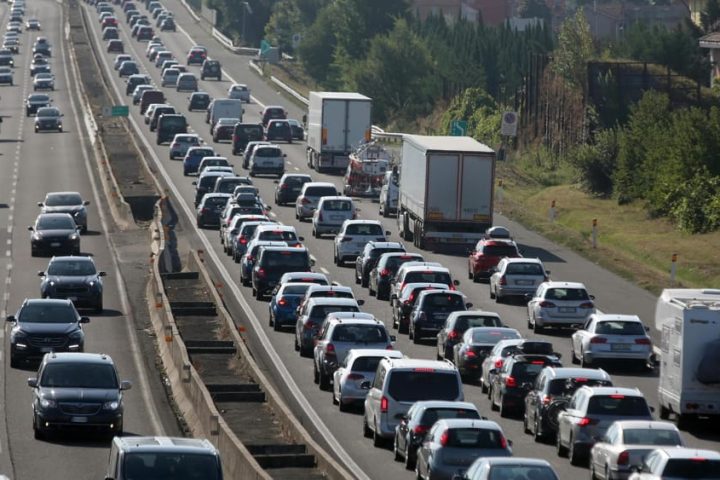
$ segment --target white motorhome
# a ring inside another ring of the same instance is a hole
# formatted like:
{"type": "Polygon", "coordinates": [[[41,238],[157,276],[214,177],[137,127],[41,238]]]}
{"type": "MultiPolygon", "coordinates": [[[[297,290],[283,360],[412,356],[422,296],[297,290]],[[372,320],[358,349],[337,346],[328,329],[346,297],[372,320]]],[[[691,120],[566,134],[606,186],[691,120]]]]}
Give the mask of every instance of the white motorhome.
{"type": "Polygon", "coordinates": [[[659,394],[660,418],[667,419],[671,413],[676,415],[678,423],[682,423],[690,417],[712,415],[720,415],[720,332],[720,289],[665,289],[656,304],[655,326],[661,332],[659,394]]]}

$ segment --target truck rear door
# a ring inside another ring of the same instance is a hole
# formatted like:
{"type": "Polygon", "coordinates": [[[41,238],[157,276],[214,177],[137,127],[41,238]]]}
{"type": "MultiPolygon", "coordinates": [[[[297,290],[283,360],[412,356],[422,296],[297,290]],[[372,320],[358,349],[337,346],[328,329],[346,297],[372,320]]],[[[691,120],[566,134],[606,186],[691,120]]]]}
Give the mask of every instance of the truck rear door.
{"type": "Polygon", "coordinates": [[[460,202],[460,220],[474,222],[491,221],[492,217],[493,172],[494,168],[493,156],[470,155],[466,153],[463,157],[460,181],[461,185],[460,202]]]}
{"type": "Polygon", "coordinates": [[[371,103],[368,101],[347,101],[347,129],[346,136],[344,140],[345,144],[345,151],[352,151],[362,143],[371,141],[369,135],[371,127],[371,103]]]}
{"type": "Polygon", "coordinates": [[[323,102],[322,129],[322,151],[335,152],[345,152],[346,122],[346,102],[343,100],[337,100],[327,99],[323,102]]]}
{"type": "Polygon", "coordinates": [[[428,166],[426,192],[426,220],[433,221],[452,221],[457,219],[458,215],[457,206],[459,175],[459,155],[455,153],[428,153],[428,166]]]}

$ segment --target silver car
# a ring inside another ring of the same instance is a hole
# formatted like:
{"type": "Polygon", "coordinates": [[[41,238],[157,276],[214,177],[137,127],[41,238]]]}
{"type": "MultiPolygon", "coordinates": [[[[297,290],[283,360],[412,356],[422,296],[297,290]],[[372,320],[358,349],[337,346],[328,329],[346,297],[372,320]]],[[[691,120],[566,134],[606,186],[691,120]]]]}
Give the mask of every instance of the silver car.
{"type": "Polygon", "coordinates": [[[327,182],[305,182],[295,202],[295,218],[301,221],[311,218],[321,197],[328,196],[337,196],[338,192],[334,184],[327,182]]]}
{"type": "Polygon", "coordinates": [[[436,422],[417,451],[416,472],[417,479],[428,480],[452,480],[455,475],[462,475],[469,466],[478,458],[495,457],[512,457],[512,449],[501,428],[496,422],[488,420],[464,419],[444,419],[436,422]]]}
{"type": "Polygon", "coordinates": [[[641,464],[644,457],[658,446],[686,446],[677,427],[673,423],[659,421],[633,420],[615,421],[610,427],[602,439],[592,447],[590,455],[590,466],[591,478],[606,480],[626,480],[632,472],[631,467],[641,464]]]}
{"type": "Polygon", "coordinates": [[[649,368],[653,352],[652,341],[647,333],[647,329],[637,315],[593,314],[582,328],[572,334],[572,363],[579,363],[583,366],[588,366],[594,362],[601,360],[611,360],[634,361],[644,368],[649,368]]]}
{"type": "Polygon", "coordinates": [[[198,90],[198,83],[197,79],[195,75],[191,73],[181,73],[178,77],[176,83],[176,88],[178,92],[183,91],[190,91],[194,92],[198,90]]]}
{"type": "Polygon", "coordinates": [[[231,99],[238,99],[248,103],[250,103],[250,89],[244,84],[233,84],[228,90],[227,97],[231,99]]]}
{"type": "Polygon", "coordinates": [[[556,438],[557,456],[569,456],[572,465],[579,465],[586,461],[592,447],[598,439],[605,435],[611,424],[618,420],[653,420],[649,405],[638,388],[602,387],[594,387],[582,386],[575,392],[563,410],[559,413],[557,418],[558,430],[556,438]]]}
{"type": "Polygon", "coordinates": [[[0,84],[8,84],[12,86],[13,84],[13,72],[11,68],[7,67],[0,67],[0,84]]]}
{"type": "Polygon", "coordinates": [[[379,361],[383,358],[403,358],[403,354],[398,350],[370,349],[363,348],[350,350],[347,355],[333,375],[333,393],[332,397],[333,403],[339,406],[340,411],[346,411],[352,403],[361,403],[366,397],[368,390],[361,387],[362,383],[366,381],[373,382],[379,361]]]}
{"type": "Polygon", "coordinates": [[[327,197],[323,197],[319,200],[317,208],[313,214],[312,220],[313,226],[312,233],[315,238],[319,238],[324,234],[334,234],[338,232],[345,220],[350,220],[356,218],[356,210],[353,201],[350,197],[340,196],[331,196],[327,197]]]}
{"type": "Polygon", "coordinates": [[[509,297],[523,297],[528,294],[533,294],[541,283],[548,281],[550,272],[545,270],[543,264],[539,259],[525,258],[506,258],[501,259],[490,278],[489,283],[490,298],[495,300],[499,304],[509,297]]]}
{"type": "Polygon", "coordinates": [[[507,457],[490,457],[488,458],[479,458],[469,467],[464,475],[460,476],[460,480],[485,480],[508,479],[554,480],[559,480],[559,476],[549,462],[545,460],[535,458],[507,457]]]}
{"type": "Polygon", "coordinates": [[[88,225],[87,212],[87,207],[91,202],[83,200],[81,195],[77,192],[69,192],[52,192],[47,194],[43,202],[39,202],[38,205],[41,209],[41,213],[67,213],[71,215],[75,221],[76,225],[81,228],[81,232],[87,232],[88,225]]]}
{"type": "Polygon", "coordinates": [[[390,234],[390,231],[384,231],[383,226],[379,221],[371,220],[345,220],[334,240],[334,263],[338,266],[348,261],[354,261],[358,255],[362,252],[366,244],[371,241],[385,242],[390,234]]]}
{"type": "MultiPolygon", "coordinates": [[[[186,155],[189,147],[200,146],[202,142],[201,138],[196,134],[176,134],[170,146],[169,153],[169,157],[171,160],[179,157],[182,158],[186,155]]],[[[154,87],[146,86],[150,89],[154,87]]]]}
{"type": "Polygon", "coordinates": [[[536,333],[550,327],[570,327],[584,325],[591,314],[595,313],[594,296],[588,294],[587,290],[582,283],[570,282],[551,282],[542,283],[528,303],[528,328],[533,329],[536,333]]]}

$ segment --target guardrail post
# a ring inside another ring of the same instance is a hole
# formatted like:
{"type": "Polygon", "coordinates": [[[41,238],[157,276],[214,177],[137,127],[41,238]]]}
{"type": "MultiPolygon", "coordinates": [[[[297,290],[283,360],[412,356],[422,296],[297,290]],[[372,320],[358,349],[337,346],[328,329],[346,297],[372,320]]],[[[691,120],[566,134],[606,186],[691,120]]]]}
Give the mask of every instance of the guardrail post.
{"type": "Polygon", "coordinates": [[[677,258],[677,254],[673,252],[671,259],[670,280],[670,285],[674,287],[676,280],[677,258]]]}
{"type": "Polygon", "coordinates": [[[592,248],[597,248],[597,220],[596,218],[592,220],[592,231],[591,235],[592,243],[592,248]]]}
{"type": "Polygon", "coordinates": [[[551,205],[549,209],[548,216],[550,222],[554,222],[556,217],[556,201],[552,199],[551,205]]]}

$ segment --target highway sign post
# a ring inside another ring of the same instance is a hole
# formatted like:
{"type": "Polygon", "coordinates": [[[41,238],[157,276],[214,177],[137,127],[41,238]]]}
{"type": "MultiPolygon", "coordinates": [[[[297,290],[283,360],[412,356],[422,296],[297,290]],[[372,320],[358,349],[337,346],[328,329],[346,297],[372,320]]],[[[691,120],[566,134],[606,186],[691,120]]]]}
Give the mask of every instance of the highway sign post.
{"type": "Polygon", "coordinates": [[[129,107],[125,105],[115,105],[113,106],[104,106],[102,109],[102,115],[105,117],[118,117],[116,116],[129,117],[129,107]]]}
{"type": "Polygon", "coordinates": [[[467,135],[467,121],[463,120],[452,120],[450,128],[450,136],[463,136],[467,135]]]}
{"type": "Polygon", "coordinates": [[[509,111],[504,113],[502,117],[501,132],[502,136],[512,137],[516,137],[517,135],[518,120],[516,112],[509,111]]]}

